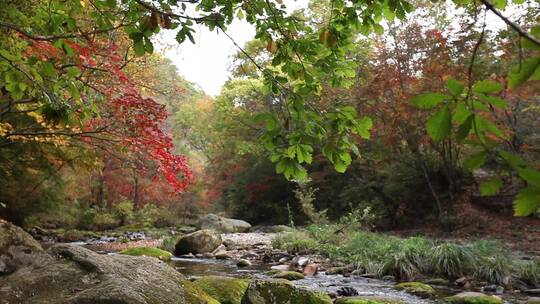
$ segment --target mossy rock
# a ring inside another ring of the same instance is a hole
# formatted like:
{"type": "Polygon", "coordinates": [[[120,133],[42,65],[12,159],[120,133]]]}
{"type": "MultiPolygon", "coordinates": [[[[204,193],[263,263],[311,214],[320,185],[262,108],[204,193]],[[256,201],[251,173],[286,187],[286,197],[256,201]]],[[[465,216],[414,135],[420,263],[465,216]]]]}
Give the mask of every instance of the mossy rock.
{"type": "Polygon", "coordinates": [[[464,292],[448,297],[444,298],[444,301],[451,304],[501,304],[502,300],[500,297],[492,295],[487,295],[482,293],[476,292],[464,292]]]}
{"type": "Polygon", "coordinates": [[[289,281],[281,279],[274,279],[272,280],[255,280],[250,283],[242,300],[242,304],[332,304],[331,298],[325,293],[315,291],[311,291],[293,286],[289,281]]]}
{"type": "Polygon", "coordinates": [[[184,292],[186,303],[190,303],[218,304],[222,304],[207,293],[201,288],[192,282],[188,280],[183,280],[180,284],[184,292]]]}
{"type": "Polygon", "coordinates": [[[281,279],[285,279],[291,281],[295,280],[299,280],[304,279],[304,275],[301,273],[293,271],[280,271],[272,275],[273,278],[281,279]]]}
{"type": "Polygon", "coordinates": [[[394,286],[394,289],[404,291],[410,294],[424,298],[426,298],[433,297],[436,293],[435,289],[429,285],[424,283],[418,282],[403,282],[405,283],[400,283],[394,286]]]}
{"type": "Polygon", "coordinates": [[[380,297],[372,296],[355,296],[353,297],[345,297],[337,299],[334,303],[335,304],[401,304],[405,303],[402,300],[398,299],[380,297]]]}
{"type": "Polygon", "coordinates": [[[158,248],[150,247],[133,247],[135,248],[130,248],[120,251],[120,254],[135,256],[145,256],[154,257],[164,261],[169,261],[173,255],[169,252],[158,248]]]}
{"type": "Polygon", "coordinates": [[[245,279],[240,279],[217,276],[205,276],[195,280],[194,284],[199,287],[222,304],[241,304],[242,299],[247,288],[249,284],[249,280],[245,279]]]}

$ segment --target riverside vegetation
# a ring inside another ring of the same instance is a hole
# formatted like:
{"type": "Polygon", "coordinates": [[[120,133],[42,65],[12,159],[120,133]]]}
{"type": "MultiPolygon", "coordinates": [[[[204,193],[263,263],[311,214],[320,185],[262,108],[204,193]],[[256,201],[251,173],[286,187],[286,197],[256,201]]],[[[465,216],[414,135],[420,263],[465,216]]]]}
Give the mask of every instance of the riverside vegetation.
{"type": "Polygon", "coordinates": [[[420,236],[405,238],[401,238],[379,233],[365,231],[343,230],[341,225],[328,225],[313,225],[278,236],[273,242],[274,246],[293,253],[304,254],[318,253],[328,257],[335,262],[343,262],[350,265],[361,274],[369,275],[379,278],[387,276],[392,276],[399,280],[408,281],[433,277],[440,277],[453,280],[466,276],[473,278],[481,282],[503,285],[508,285],[524,283],[535,288],[540,287],[540,260],[522,260],[512,252],[507,249],[499,242],[487,240],[480,240],[461,243],[432,240],[420,236]]]}

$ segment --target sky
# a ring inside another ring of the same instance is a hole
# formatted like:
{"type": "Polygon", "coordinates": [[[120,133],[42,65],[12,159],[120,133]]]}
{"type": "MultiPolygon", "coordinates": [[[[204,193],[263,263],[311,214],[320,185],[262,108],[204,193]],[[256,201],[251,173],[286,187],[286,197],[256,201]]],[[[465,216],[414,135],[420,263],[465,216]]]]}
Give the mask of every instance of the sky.
{"type": "MultiPolygon", "coordinates": [[[[179,46],[174,39],[174,33],[170,32],[164,33],[158,43],[159,47],[163,52],[165,56],[171,60],[177,67],[180,73],[187,80],[200,86],[208,95],[215,96],[219,95],[222,85],[228,80],[229,74],[229,67],[232,61],[232,55],[238,52],[238,49],[229,38],[222,33],[211,32],[205,27],[199,25],[195,34],[194,33],[195,45],[188,40],[179,46]]],[[[253,27],[243,19],[242,21],[234,21],[228,28],[227,33],[241,46],[254,37],[255,31],[253,27]]]]}

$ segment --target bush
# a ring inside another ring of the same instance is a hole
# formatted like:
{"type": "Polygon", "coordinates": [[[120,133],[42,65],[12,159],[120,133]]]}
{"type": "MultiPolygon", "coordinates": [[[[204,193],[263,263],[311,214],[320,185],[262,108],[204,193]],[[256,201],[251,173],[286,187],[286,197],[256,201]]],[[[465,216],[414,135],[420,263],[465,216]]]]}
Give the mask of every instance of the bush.
{"type": "Polygon", "coordinates": [[[113,209],[113,212],[116,218],[120,221],[120,225],[125,225],[129,223],[133,220],[134,214],[134,203],[129,200],[125,200],[115,205],[113,209]]]}
{"type": "Polygon", "coordinates": [[[158,207],[156,205],[152,204],[148,203],[150,204],[145,204],[142,208],[136,211],[135,212],[134,217],[134,221],[138,226],[147,228],[150,227],[154,227],[155,222],[156,222],[160,215],[160,211],[158,207]]]}

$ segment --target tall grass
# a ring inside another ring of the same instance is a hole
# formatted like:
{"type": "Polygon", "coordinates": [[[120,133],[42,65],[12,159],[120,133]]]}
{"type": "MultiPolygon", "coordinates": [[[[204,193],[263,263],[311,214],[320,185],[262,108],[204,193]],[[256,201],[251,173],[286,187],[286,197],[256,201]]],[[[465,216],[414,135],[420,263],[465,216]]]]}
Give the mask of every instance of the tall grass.
{"type": "Polygon", "coordinates": [[[439,276],[454,279],[464,276],[472,276],[479,280],[495,284],[508,284],[511,280],[512,274],[532,286],[538,286],[540,282],[540,262],[526,264],[519,267],[511,253],[498,242],[481,240],[465,244],[461,244],[454,242],[437,242],[421,237],[400,238],[387,235],[363,231],[347,231],[340,233],[335,233],[341,229],[337,225],[319,225],[278,236],[274,241],[274,246],[295,253],[318,253],[327,256],[331,259],[349,263],[355,266],[358,271],[379,277],[387,275],[392,275],[401,280],[413,280],[419,277],[428,276],[439,276]]]}

